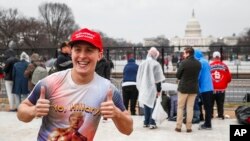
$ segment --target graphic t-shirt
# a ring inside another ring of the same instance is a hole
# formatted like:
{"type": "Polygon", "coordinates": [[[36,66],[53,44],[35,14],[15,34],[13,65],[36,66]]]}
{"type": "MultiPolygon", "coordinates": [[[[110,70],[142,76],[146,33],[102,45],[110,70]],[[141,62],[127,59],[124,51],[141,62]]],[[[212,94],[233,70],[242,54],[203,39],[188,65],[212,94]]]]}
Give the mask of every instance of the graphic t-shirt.
{"type": "Polygon", "coordinates": [[[49,112],[47,116],[43,117],[41,126],[38,137],[38,141],[46,141],[69,140],[75,138],[78,140],[84,141],[85,140],[92,141],[96,132],[100,119],[100,106],[102,102],[106,101],[107,93],[109,88],[112,88],[113,92],[113,102],[121,111],[125,110],[120,93],[110,81],[101,77],[95,73],[94,78],[89,84],[83,85],[79,85],[74,83],[71,77],[71,69],[66,70],[58,72],[53,74],[38,82],[34,89],[31,93],[28,98],[31,103],[35,105],[40,96],[40,87],[45,86],[46,91],[45,98],[50,101],[50,107],[49,112]]]}

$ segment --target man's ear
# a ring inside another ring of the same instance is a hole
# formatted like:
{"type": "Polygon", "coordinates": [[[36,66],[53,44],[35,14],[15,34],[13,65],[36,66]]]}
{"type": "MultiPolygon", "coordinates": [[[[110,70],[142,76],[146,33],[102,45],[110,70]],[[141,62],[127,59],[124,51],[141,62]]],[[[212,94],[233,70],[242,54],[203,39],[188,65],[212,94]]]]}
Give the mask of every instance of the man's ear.
{"type": "Polygon", "coordinates": [[[103,51],[100,51],[98,55],[98,61],[100,61],[102,59],[103,55],[103,51]]]}

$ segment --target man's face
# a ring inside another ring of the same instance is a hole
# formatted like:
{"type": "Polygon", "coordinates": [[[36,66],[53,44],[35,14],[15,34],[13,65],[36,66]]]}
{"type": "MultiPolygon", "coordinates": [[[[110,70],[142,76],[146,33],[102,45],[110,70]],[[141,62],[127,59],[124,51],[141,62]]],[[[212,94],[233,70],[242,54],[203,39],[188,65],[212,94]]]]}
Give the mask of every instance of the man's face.
{"type": "Polygon", "coordinates": [[[83,76],[92,74],[95,72],[96,62],[102,58],[102,52],[100,52],[97,48],[85,43],[78,43],[80,44],[75,44],[72,48],[72,54],[73,70],[77,73],[83,76]]]}
{"type": "Polygon", "coordinates": [[[184,60],[185,59],[189,56],[189,52],[188,54],[185,50],[183,53],[184,60]]]}
{"type": "Polygon", "coordinates": [[[62,49],[63,54],[64,53],[71,54],[71,47],[67,45],[68,46],[64,46],[62,49]]]}
{"type": "Polygon", "coordinates": [[[68,47],[64,47],[66,48],[66,52],[69,54],[71,54],[71,47],[70,46],[66,46],[68,47]]]}
{"type": "Polygon", "coordinates": [[[83,118],[83,116],[78,115],[75,115],[71,116],[69,120],[70,123],[70,127],[77,130],[78,129],[80,128],[84,121],[83,118]]]}

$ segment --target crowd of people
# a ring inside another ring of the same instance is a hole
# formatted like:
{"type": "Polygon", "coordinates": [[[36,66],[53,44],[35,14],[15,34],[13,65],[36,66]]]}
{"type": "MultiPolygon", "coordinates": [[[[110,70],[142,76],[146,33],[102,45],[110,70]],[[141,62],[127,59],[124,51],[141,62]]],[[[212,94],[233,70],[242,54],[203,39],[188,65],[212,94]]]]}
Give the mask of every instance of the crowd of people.
{"type": "MultiPolygon", "coordinates": [[[[132,55],[129,59],[123,70],[122,91],[119,91],[110,81],[111,75],[111,71],[114,66],[113,62],[103,56],[103,47],[100,33],[85,28],[72,33],[70,41],[64,42],[59,46],[60,51],[53,64],[56,69],[50,75],[46,69],[45,60],[41,55],[34,53],[29,55],[23,51],[18,59],[13,49],[9,48],[5,53],[6,61],[3,69],[6,89],[10,106],[9,111],[16,111],[18,119],[24,122],[29,122],[38,116],[43,118],[42,124],[38,136],[38,140],[57,140],[65,138],[69,139],[74,137],[75,140],[93,140],[100,118],[109,119],[113,121],[120,132],[127,135],[131,134],[133,130],[133,121],[131,115],[138,115],[137,105],[142,106],[144,117],[143,128],[157,129],[157,123],[152,116],[155,106],[156,99],[161,95],[162,89],[162,83],[166,79],[163,72],[162,67],[157,60],[160,55],[159,51],[154,46],[149,49],[145,60],[138,65],[132,55]]],[[[191,47],[186,47],[183,52],[181,61],[177,61],[176,56],[173,56],[172,60],[176,70],[176,76],[178,88],[178,95],[176,126],[175,131],[181,133],[183,124],[183,115],[185,114],[185,120],[186,132],[192,132],[192,123],[193,117],[197,115],[194,107],[198,107],[198,113],[199,119],[205,121],[199,127],[200,130],[207,129],[212,129],[213,107],[216,101],[218,113],[218,118],[224,119],[224,110],[225,91],[231,80],[231,75],[229,69],[221,60],[221,54],[217,51],[213,53],[214,60],[211,62],[204,58],[202,52],[191,47]],[[201,105],[196,101],[200,101],[201,105]]]]}
{"type": "MultiPolygon", "coordinates": [[[[5,64],[1,67],[4,80],[9,103],[9,111],[12,112],[16,112],[18,107],[22,100],[26,98],[31,91],[32,91],[34,87],[38,82],[49,74],[47,68],[45,64],[45,58],[37,53],[33,53],[29,55],[25,52],[21,52],[20,56],[17,55],[15,50],[11,47],[5,51],[4,55],[5,61],[2,63],[5,64]]],[[[60,54],[63,54],[58,56],[58,61],[54,64],[58,66],[58,71],[72,67],[72,62],[70,61],[69,66],[64,67],[60,67],[61,63],[65,62],[66,64],[67,59],[71,60],[71,57],[65,58],[63,57],[64,51],[65,53],[64,49],[61,49],[60,54]]],[[[70,47],[67,48],[69,48],[67,52],[70,54],[70,47]]]]}
{"type": "MultiPolygon", "coordinates": [[[[199,123],[201,120],[205,122],[199,125],[199,130],[212,130],[212,118],[214,118],[213,110],[214,104],[216,101],[218,118],[224,119],[224,111],[225,91],[231,80],[231,74],[228,68],[221,60],[221,56],[220,52],[216,51],[213,54],[213,60],[209,63],[200,50],[195,50],[191,47],[186,47],[183,52],[181,61],[178,64],[176,75],[178,88],[177,101],[177,114],[175,131],[180,133],[183,123],[186,125],[186,132],[192,132],[192,123],[199,123]]],[[[157,97],[160,95],[161,89],[161,84],[165,79],[161,66],[157,60],[159,53],[156,48],[153,47],[149,49],[145,62],[144,60],[138,67],[134,62],[133,58],[128,59],[128,64],[124,67],[122,88],[124,104],[130,111],[131,115],[135,114],[134,101],[137,100],[139,104],[143,109],[144,118],[143,127],[151,129],[156,129],[157,127],[155,120],[151,117],[154,110],[157,97]],[[130,101],[130,109],[129,106],[129,99],[130,101]]]]}

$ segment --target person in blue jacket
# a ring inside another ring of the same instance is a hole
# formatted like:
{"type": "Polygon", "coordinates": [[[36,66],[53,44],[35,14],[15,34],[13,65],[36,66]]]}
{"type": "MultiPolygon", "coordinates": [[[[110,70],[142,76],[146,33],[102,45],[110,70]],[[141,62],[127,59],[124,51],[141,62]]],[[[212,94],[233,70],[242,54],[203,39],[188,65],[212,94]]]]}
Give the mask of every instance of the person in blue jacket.
{"type": "Polygon", "coordinates": [[[129,100],[130,102],[130,109],[131,115],[136,115],[136,105],[138,97],[138,91],[136,87],[136,79],[138,70],[138,66],[135,62],[135,59],[131,58],[130,58],[124,68],[123,73],[123,78],[122,89],[124,104],[127,110],[128,110],[129,104],[129,100]]]}
{"type": "Polygon", "coordinates": [[[195,55],[194,55],[197,60],[201,63],[201,68],[198,81],[199,85],[199,95],[201,98],[203,105],[204,103],[205,117],[205,122],[199,126],[199,130],[207,129],[210,130],[212,129],[211,116],[212,105],[211,107],[212,100],[213,88],[212,77],[210,71],[210,66],[207,59],[204,58],[202,52],[199,50],[195,50],[195,55]]]}
{"type": "Polygon", "coordinates": [[[20,61],[15,63],[13,67],[12,74],[13,82],[12,93],[14,94],[16,107],[18,107],[22,100],[21,101],[21,96],[24,95],[25,97],[27,96],[29,92],[28,87],[28,77],[27,79],[24,75],[24,72],[28,66],[29,64],[29,55],[24,52],[22,52],[20,56],[20,61]]]}

